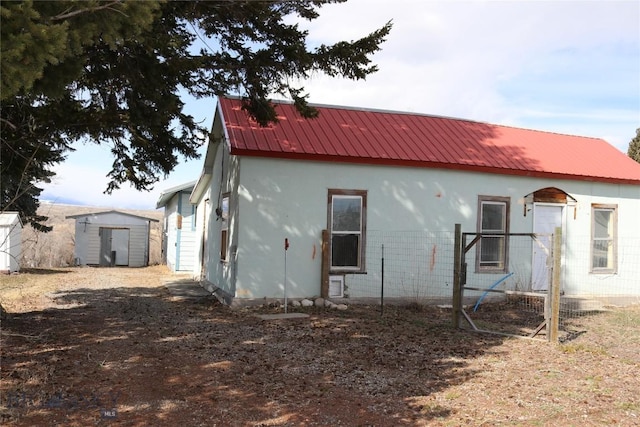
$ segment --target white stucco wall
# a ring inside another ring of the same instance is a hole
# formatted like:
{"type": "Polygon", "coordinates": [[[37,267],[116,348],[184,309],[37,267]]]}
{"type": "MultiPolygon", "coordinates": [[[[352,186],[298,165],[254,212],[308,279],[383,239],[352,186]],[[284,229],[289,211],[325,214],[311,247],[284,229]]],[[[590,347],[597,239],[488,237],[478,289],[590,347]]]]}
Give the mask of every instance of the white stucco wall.
{"type": "MultiPolygon", "coordinates": [[[[619,260],[618,274],[606,276],[589,274],[589,239],[591,227],[591,203],[618,204],[618,236],[640,238],[637,214],[640,210],[640,186],[634,186],[495,175],[447,170],[344,164],[245,157],[239,159],[233,156],[227,161],[231,186],[223,182],[223,187],[233,190],[231,201],[230,246],[237,249],[237,256],[222,264],[212,256],[208,265],[209,280],[239,298],[282,297],[284,292],[284,239],[288,238],[291,246],[287,253],[287,280],[289,297],[308,297],[320,294],[321,248],[321,231],[327,227],[327,192],[329,188],[367,190],[367,229],[370,234],[376,231],[424,230],[433,232],[452,231],[456,222],[462,224],[463,231],[476,231],[478,195],[510,197],[510,233],[531,233],[533,225],[533,215],[524,215],[523,197],[543,187],[559,187],[577,199],[574,218],[573,207],[567,208],[565,254],[566,259],[563,270],[564,290],[568,293],[601,293],[604,286],[608,292],[640,293],[638,263],[626,263],[619,260]]],[[[474,275],[472,258],[469,263],[469,282],[482,286],[488,286],[501,276],[492,274],[474,275]]],[[[345,279],[353,291],[358,289],[358,282],[370,280],[377,272],[369,272],[365,275],[348,275],[345,279]]],[[[219,235],[213,218],[210,236],[212,253],[219,252],[219,235]]],[[[517,256],[523,275],[531,264],[531,255],[525,250],[517,256]]],[[[441,257],[435,267],[445,272],[452,270],[452,260],[441,257]]],[[[214,170],[211,188],[216,194],[221,182],[214,170]]],[[[639,257],[638,252],[620,255],[639,257]]]]}
{"type": "Polygon", "coordinates": [[[238,266],[237,258],[238,238],[238,198],[232,195],[238,192],[239,178],[239,170],[238,157],[230,156],[224,145],[218,144],[216,148],[214,165],[210,180],[208,192],[200,200],[199,207],[207,197],[209,201],[206,210],[208,219],[207,226],[207,248],[205,252],[205,270],[202,275],[209,283],[208,289],[220,288],[228,295],[236,296],[236,274],[238,266]],[[231,193],[229,209],[230,213],[228,231],[228,248],[226,261],[221,259],[221,232],[222,222],[216,215],[216,208],[221,208],[222,197],[227,193],[231,193]],[[221,166],[224,170],[223,174],[219,173],[221,166]]]}
{"type": "Polygon", "coordinates": [[[210,187],[200,195],[196,205],[196,212],[194,244],[195,253],[193,271],[193,276],[199,279],[206,277],[207,266],[209,262],[210,251],[209,224],[211,219],[210,214],[212,210],[210,196],[210,187]]]}

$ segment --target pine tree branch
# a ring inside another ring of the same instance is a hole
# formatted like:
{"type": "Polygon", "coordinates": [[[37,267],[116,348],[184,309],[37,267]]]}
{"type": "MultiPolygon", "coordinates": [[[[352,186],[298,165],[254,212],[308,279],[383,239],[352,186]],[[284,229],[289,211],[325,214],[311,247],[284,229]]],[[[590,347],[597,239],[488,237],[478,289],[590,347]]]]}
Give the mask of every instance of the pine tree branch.
{"type": "Polygon", "coordinates": [[[51,18],[51,21],[58,21],[68,19],[76,16],[81,14],[99,11],[102,10],[108,9],[127,15],[121,11],[117,9],[113,9],[112,6],[122,3],[122,0],[113,0],[106,4],[99,6],[89,8],[81,9],[76,10],[71,12],[64,11],[64,12],[51,18]]]}

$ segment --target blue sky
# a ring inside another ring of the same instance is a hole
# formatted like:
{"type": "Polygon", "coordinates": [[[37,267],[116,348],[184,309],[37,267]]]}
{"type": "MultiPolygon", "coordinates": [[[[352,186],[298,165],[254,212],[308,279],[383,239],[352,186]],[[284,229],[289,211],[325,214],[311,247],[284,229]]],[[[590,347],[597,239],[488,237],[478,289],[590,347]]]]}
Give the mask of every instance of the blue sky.
{"type": "MultiPolygon", "coordinates": [[[[383,49],[373,57],[381,70],[364,81],[355,82],[318,75],[302,83],[311,95],[309,99],[315,103],[406,111],[455,117],[506,125],[601,138],[625,152],[640,123],[640,3],[636,0],[583,1],[573,0],[539,1],[506,1],[350,0],[346,3],[322,7],[318,20],[299,23],[310,32],[309,42],[315,45],[359,38],[393,19],[394,27],[383,49]]],[[[107,148],[79,145],[76,152],[70,154],[66,162],[56,168],[57,178],[45,188],[41,198],[57,203],[83,204],[115,208],[154,209],[161,190],[199,178],[201,160],[182,162],[168,178],[157,183],[152,191],[140,193],[126,186],[110,195],[103,195],[112,159],[107,148]]],[[[210,126],[215,105],[215,99],[201,100],[185,99],[188,113],[210,126]]]]}

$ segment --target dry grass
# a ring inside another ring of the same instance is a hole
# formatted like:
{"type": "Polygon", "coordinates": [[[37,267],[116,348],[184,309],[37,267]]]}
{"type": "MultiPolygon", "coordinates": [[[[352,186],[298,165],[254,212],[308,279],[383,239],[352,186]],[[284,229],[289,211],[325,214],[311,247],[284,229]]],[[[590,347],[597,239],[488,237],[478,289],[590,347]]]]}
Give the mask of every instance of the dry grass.
{"type": "Polygon", "coordinates": [[[584,332],[561,345],[452,330],[449,311],[430,307],[386,307],[382,318],[377,307],[351,306],[345,312],[309,307],[307,319],[262,321],[255,314],[275,311],[267,307],[232,311],[211,299],[178,302],[160,283],[171,276],[160,267],[141,269],[64,269],[1,278],[3,303],[13,308],[10,318],[2,323],[1,421],[3,425],[30,426],[34,425],[221,426],[360,426],[487,426],[491,425],[544,426],[567,425],[593,426],[640,425],[640,307],[634,307],[577,318],[573,327],[584,332]]]}

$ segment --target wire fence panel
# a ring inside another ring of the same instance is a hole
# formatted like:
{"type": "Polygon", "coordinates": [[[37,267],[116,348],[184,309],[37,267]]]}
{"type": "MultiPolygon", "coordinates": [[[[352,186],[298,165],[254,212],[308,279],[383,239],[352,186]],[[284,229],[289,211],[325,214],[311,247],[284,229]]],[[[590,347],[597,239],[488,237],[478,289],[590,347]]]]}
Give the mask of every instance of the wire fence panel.
{"type": "Polygon", "coordinates": [[[474,233],[464,233],[463,242],[464,249],[463,262],[465,273],[464,288],[464,314],[468,323],[473,329],[490,332],[520,336],[533,337],[546,331],[545,316],[551,282],[552,235],[517,234],[501,235],[502,243],[498,248],[498,254],[492,247],[482,244],[486,238],[474,233]],[[487,258],[497,260],[488,266],[481,261],[487,258]],[[488,250],[493,251],[488,255],[484,252],[488,250]]]}
{"type": "Polygon", "coordinates": [[[453,232],[443,231],[439,232],[413,231],[400,232],[368,231],[366,247],[366,274],[350,274],[345,276],[345,296],[356,299],[369,298],[380,299],[383,294],[385,302],[405,302],[428,303],[443,302],[450,303],[452,293],[453,249],[453,232]]]}
{"type": "MultiPolygon", "coordinates": [[[[555,336],[562,341],[584,333],[591,318],[609,310],[640,303],[640,239],[622,236],[616,241],[604,246],[589,236],[562,236],[554,253],[552,235],[520,236],[511,234],[506,241],[505,258],[509,268],[499,274],[505,274],[502,278],[489,274],[484,275],[478,261],[482,248],[481,239],[466,251],[463,261],[466,265],[466,282],[463,289],[467,305],[464,314],[469,325],[474,329],[520,336],[555,336]],[[553,274],[557,274],[558,291],[557,308],[553,305],[552,284],[553,274]],[[557,319],[557,331],[554,325],[553,319],[557,319]],[[475,297],[477,302],[468,305],[475,297]],[[554,273],[554,264],[559,271],[554,273]],[[495,278],[496,282],[489,284],[495,278]]],[[[475,237],[475,233],[465,233],[466,244],[475,237]]]]}
{"type": "MultiPolygon", "coordinates": [[[[495,235],[481,237],[475,233],[462,233],[462,253],[463,313],[467,321],[460,324],[471,328],[519,336],[547,338],[551,336],[549,321],[560,341],[584,333],[591,318],[609,310],[640,303],[640,238],[621,236],[609,246],[593,240],[591,236],[561,236],[554,253],[554,235],[519,233],[499,236],[495,235]],[[560,292],[554,295],[551,290],[555,279],[559,285],[560,292]]],[[[365,273],[343,273],[343,296],[353,301],[377,304],[410,303],[451,305],[453,296],[455,231],[376,231],[369,230],[366,237],[365,273]]]]}
{"type": "Polygon", "coordinates": [[[570,242],[565,242],[563,250],[562,293],[559,317],[560,317],[559,328],[566,338],[587,333],[590,324],[606,312],[640,304],[640,238],[621,236],[609,245],[603,246],[588,236],[571,236],[570,242]]]}

